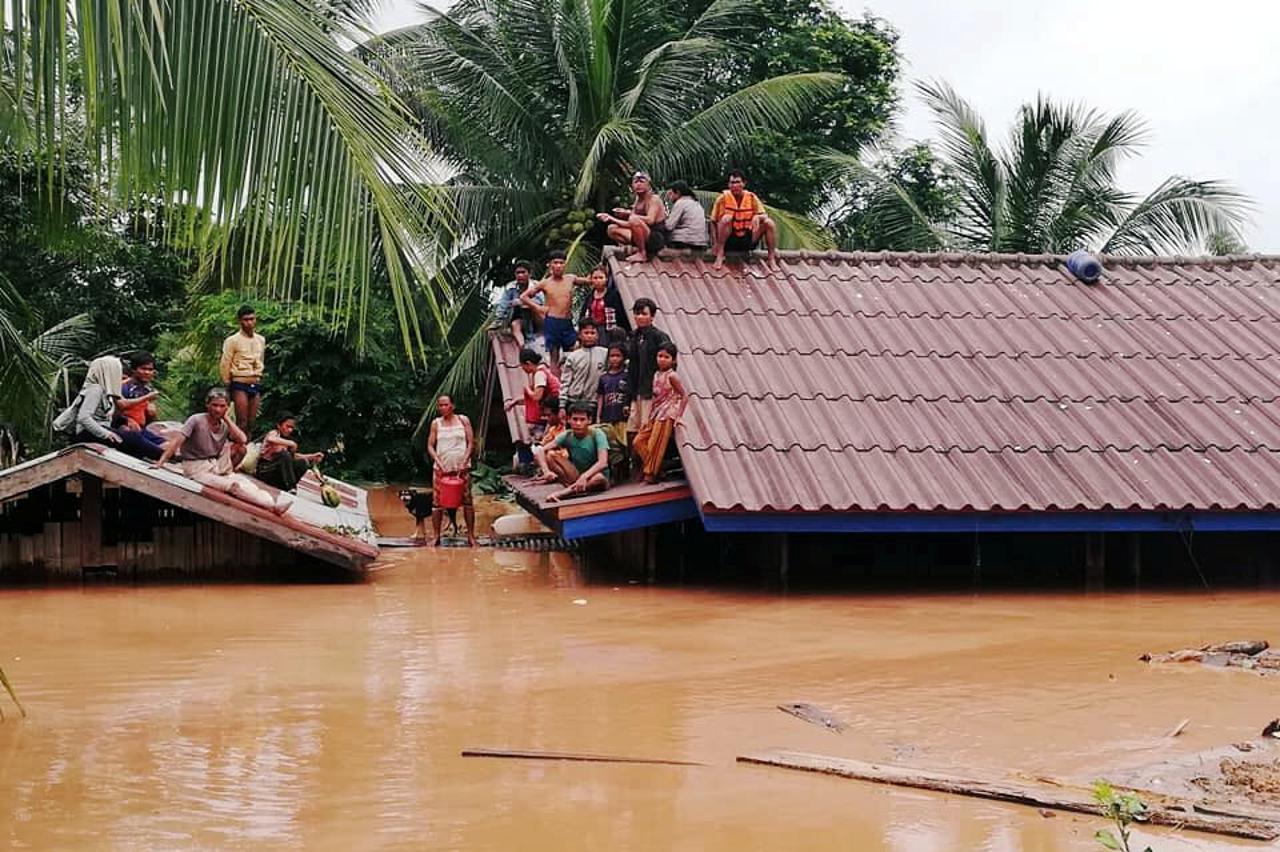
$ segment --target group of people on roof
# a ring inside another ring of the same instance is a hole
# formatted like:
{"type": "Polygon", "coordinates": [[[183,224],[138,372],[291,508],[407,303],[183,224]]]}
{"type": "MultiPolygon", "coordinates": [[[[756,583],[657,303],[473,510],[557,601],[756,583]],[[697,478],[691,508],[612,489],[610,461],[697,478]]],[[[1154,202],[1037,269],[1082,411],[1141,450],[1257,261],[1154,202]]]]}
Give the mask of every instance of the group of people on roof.
{"type": "Polygon", "coordinates": [[[99,357],[91,363],[81,389],[72,402],[54,419],[54,429],[76,442],[103,445],[150,462],[157,468],[164,468],[172,461],[180,462],[181,473],[199,483],[280,515],[289,509],[297,484],[306,471],[323,459],[323,452],[302,453],[296,440],[297,418],[284,412],[258,442],[251,443],[263,387],[266,341],[256,330],[257,318],[254,308],[245,305],[237,313],[238,331],[225,339],[220,360],[221,385],[210,389],[204,397],[204,410],[177,424],[159,421],[156,404],[161,394],[152,386],[157,366],[155,356],[145,351],[99,357]]]}
{"type": "Polygon", "coordinates": [[[514,280],[499,293],[494,310],[494,327],[501,333],[509,333],[520,347],[519,364],[526,378],[521,398],[507,400],[507,411],[521,405],[529,440],[519,442],[514,467],[539,481],[563,486],[547,498],[554,501],[575,495],[601,491],[630,473],[653,484],[661,478],[672,435],[688,403],[688,395],[676,372],[678,349],[672,338],[653,324],[659,308],[651,298],[636,299],[628,316],[606,266],[600,265],[586,277],[566,274],[564,252],[550,253],[545,277],[534,282],[529,261],[516,262],[514,280]],[[577,287],[588,287],[576,316],[572,308],[577,287]]]}
{"type": "Polygon", "coordinates": [[[777,228],[758,196],[746,189],[746,179],[741,171],[735,170],[728,174],[727,188],[718,195],[712,207],[709,220],[689,185],[683,181],[673,181],[666,193],[669,209],[653,188],[650,175],[643,171],[634,172],[631,182],[634,199],[630,208],[618,207],[609,212],[598,212],[597,219],[605,225],[608,240],[615,244],[633,247],[628,259],[643,263],[664,248],[704,251],[711,245],[715,269],[723,266],[726,252],[751,252],[763,241],[767,249],[767,262],[771,267],[777,264],[777,228]]]}

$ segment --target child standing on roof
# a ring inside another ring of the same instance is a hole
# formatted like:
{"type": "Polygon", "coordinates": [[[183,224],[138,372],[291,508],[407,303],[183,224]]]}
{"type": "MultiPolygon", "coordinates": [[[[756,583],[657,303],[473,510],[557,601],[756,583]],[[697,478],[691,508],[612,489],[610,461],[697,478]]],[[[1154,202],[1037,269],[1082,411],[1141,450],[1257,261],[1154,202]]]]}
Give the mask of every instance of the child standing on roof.
{"type": "Polygon", "coordinates": [[[560,401],[561,414],[567,418],[568,409],[574,402],[586,402],[594,413],[595,407],[595,398],[599,380],[606,367],[607,351],[605,347],[598,345],[598,329],[594,321],[588,318],[581,321],[578,333],[578,346],[564,357],[560,378],[562,389],[560,401]]]}
{"type": "Polygon", "coordinates": [[[542,362],[542,355],[530,349],[524,349],[520,356],[520,367],[527,377],[522,400],[512,399],[507,401],[504,407],[507,412],[523,401],[525,422],[529,433],[530,443],[517,445],[519,466],[527,468],[535,463],[531,448],[542,440],[546,427],[543,411],[544,401],[557,400],[557,412],[560,389],[560,381],[542,362]]]}
{"type": "Polygon", "coordinates": [[[598,329],[600,343],[607,345],[625,340],[632,330],[619,290],[609,281],[607,267],[602,264],[591,271],[590,278],[591,290],[584,301],[579,317],[579,324],[588,319],[592,320],[598,329]]]}
{"type": "Polygon", "coordinates": [[[653,378],[653,397],[648,420],[636,436],[633,445],[633,452],[640,463],[645,482],[652,484],[659,481],[662,466],[675,426],[680,425],[682,415],[688,403],[688,396],[676,373],[677,349],[674,343],[666,342],[659,346],[656,354],[657,370],[653,378]]]}
{"type": "Polygon", "coordinates": [[[597,387],[596,421],[608,440],[609,465],[615,481],[621,481],[627,459],[627,425],[631,395],[626,368],[626,354],[624,345],[615,344],[608,347],[607,370],[599,379],[597,387]]]}
{"type": "Polygon", "coordinates": [[[528,310],[542,317],[546,348],[552,370],[558,373],[561,351],[570,351],[577,341],[572,314],[573,289],[576,284],[589,284],[589,279],[565,274],[566,258],[564,251],[555,251],[550,254],[547,277],[529,286],[519,297],[520,303],[528,310]],[[539,304],[535,299],[540,293],[545,295],[545,305],[539,304]]]}

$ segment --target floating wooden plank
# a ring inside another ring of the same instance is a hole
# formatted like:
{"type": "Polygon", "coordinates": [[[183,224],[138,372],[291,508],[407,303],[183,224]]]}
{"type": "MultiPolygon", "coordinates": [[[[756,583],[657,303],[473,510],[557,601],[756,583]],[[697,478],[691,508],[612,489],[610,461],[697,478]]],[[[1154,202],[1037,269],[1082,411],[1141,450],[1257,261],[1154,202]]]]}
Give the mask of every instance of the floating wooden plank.
{"type": "Polygon", "coordinates": [[[688,766],[702,766],[706,764],[689,761],[583,753],[482,748],[468,748],[461,751],[462,757],[477,757],[588,762],[594,762],[688,766]]]}
{"type": "MultiPolygon", "coordinates": [[[[1037,787],[1014,783],[1005,779],[969,778],[928,770],[870,763],[858,760],[797,752],[775,750],[737,757],[740,762],[834,775],[877,783],[921,789],[1099,816],[1105,816],[1104,809],[1094,801],[1088,789],[1064,785],[1037,787]]],[[[1271,841],[1280,837],[1280,823],[1196,812],[1196,804],[1189,800],[1175,800],[1159,794],[1152,794],[1143,819],[1145,823],[1244,838],[1271,841]]],[[[1140,797],[1147,794],[1137,791],[1140,797]]]]}

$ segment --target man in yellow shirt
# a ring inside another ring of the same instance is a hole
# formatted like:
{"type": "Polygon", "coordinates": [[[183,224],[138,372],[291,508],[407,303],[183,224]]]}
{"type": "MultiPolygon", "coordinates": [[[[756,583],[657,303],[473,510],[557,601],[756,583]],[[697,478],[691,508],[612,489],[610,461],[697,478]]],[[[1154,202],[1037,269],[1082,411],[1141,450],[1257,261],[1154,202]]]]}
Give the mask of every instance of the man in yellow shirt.
{"type": "Polygon", "coordinates": [[[767,214],[764,205],[755,194],[745,189],[745,179],[742,171],[734,170],[728,175],[728,188],[715,201],[711,215],[714,232],[714,268],[723,268],[725,251],[748,252],[754,249],[763,237],[768,251],[767,262],[770,267],[777,268],[777,237],[775,224],[767,214]]]}
{"type": "Polygon", "coordinates": [[[239,330],[225,339],[220,362],[221,379],[227,387],[234,406],[237,424],[252,441],[254,423],[258,412],[265,356],[265,338],[256,332],[256,313],[250,305],[242,305],[237,312],[239,330]]]}

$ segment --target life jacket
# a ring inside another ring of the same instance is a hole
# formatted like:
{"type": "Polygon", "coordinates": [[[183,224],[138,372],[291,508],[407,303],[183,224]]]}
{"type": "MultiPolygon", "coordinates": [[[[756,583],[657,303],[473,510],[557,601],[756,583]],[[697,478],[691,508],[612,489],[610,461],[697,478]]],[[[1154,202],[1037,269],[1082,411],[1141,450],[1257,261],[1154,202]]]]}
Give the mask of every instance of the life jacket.
{"type": "Polygon", "coordinates": [[[722,195],[722,209],[732,215],[731,231],[734,236],[741,236],[751,232],[752,221],[756,215],[759,206],[755,195],[748,190],[744,190],[741,201],[736,200],[731,191],[726,190],[722,195]]]}

